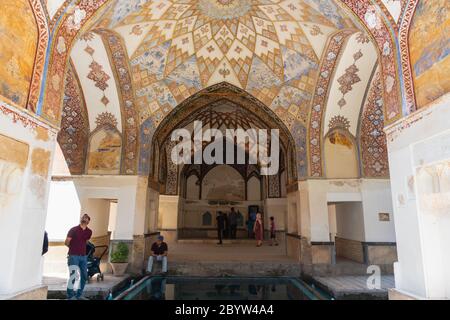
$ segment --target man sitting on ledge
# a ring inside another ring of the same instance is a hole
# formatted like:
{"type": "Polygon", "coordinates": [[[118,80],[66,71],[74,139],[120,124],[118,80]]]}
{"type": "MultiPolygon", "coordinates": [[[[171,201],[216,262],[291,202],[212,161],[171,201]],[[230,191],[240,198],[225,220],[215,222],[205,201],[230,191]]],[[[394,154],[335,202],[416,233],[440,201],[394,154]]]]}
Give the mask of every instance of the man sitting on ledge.
{"type": "Polygon", "coordinates": [[[148,261],[147,272],[152,273],[153,265],[154,261],[161,261],[162,263],[162,272],[164,275],[167,274],[167,261],[168,247],[167,243],[163,242],[164,238],[163,236],[158,236],[157,241],[152,245],[151,249],[152,253],[152,256],[150,256],[148,261]]]}

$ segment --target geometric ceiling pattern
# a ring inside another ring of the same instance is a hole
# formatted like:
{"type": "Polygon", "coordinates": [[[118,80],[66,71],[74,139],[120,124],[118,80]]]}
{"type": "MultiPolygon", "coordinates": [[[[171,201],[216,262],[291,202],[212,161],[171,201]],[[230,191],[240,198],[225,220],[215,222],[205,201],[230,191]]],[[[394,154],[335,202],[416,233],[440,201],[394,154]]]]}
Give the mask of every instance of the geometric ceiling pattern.
{"type": "MultiPolygon", "coordinates": [[[[299,176],[313,175],[308,167],[312,157],[305,157],[311,140],[306,142],[309,128],[314,126],[310,117],[315,99],[322,99],[324,129],[315,139],[325,136],[330,124],[339,119],[349,124],[348,129],[353,136],[358,136],[359,120],[376,67],[379,63],[375,46],[356,18],[334,1],[316,0],[152,0],[137,0],[123,1],[110,1],[105,11],[75,43],[71,52],[74,69],[85,97],[88,123],[91,132],[95,130],[97,117],[106,114],[114,117],[118,131],[122,133],[126,161],[141,163],[148,153],[146,149],[160,123],[181,103],[196,93],[219,83],[228,83],[247,92],[273,111],[292,133],[297,150],[297,162],[302,163],[299,169],[299,176]],[[316,90],[318,81],[325,76],[323,64],[332,62],[326,71],[327,82],[324,91],[316,90]],[[334,53],[330,48],[330,38],[340,38],[340,49],[334,53]],[[133,148],[127,147],[130,142],[127,137],[132,137],[133,148]],[[136,129],[140,132],[130,133],[127,128],[136,129]],[[130,109],[136,110],[136,117],[129,113],[130,109]]],[[[138,173],[129,165],[126,174],[148,174],[148,167],[139,167],[138,173]]]]}
{"type": "Polygon", "coordinates": [[[135,1],[118,2],[103,18],[98,27],[111,29],[124,37],[132,71],[137,104],[142,113],[141,120],[145,121],[148,116],[153,115],[157,123],[179,103],[201,89],[222,82],[227,82],[244,89],[269,106],[290,125],[298,121],[307,122],[307,109],[317,74],[318,65],[328,36],[337,30],[354,26],[333,2],[288,0],[277,3],[261,0],[221,0],[213,1],[207,0],[175,1],[158,0],[149,2],[135,1]]]}

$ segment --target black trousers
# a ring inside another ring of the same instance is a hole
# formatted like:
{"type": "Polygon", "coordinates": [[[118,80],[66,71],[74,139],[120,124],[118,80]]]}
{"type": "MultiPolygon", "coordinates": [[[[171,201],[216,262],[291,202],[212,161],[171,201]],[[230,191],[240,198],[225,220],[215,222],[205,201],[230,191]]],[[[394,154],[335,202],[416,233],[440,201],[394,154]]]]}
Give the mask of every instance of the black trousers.
{"type": "Polygon", "coordinates": [[[230,225],[230,238],[232,239],[236,239],[237,235],[237,225],[230,225]]]}
{"type": "Polygon", "coordinates": [[[218,231],[218,235],[219,243],[222,243],[223,235],[223,229],[218,228],[217,231],[218,231]]]}

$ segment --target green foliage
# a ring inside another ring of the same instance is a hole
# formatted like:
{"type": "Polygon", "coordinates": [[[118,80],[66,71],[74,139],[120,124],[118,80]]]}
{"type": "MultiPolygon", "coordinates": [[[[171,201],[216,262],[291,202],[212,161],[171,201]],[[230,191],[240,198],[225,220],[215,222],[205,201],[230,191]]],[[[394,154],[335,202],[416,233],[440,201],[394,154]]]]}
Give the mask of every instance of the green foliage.
{"type": "Polygon", "coordinates": [[[114,252],[111,255],[111,262],[114,263],[127,263],[128,261],[129,250],[127,244],[122,242],[119,242],[115,248],[114,252]]]}

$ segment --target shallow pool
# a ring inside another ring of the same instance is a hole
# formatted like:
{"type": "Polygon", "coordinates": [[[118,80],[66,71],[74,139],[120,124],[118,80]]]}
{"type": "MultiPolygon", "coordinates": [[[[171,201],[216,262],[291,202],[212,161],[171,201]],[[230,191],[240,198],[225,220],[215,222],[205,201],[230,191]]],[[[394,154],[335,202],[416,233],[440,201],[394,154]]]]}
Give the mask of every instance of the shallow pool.
{"type": "Polygon", "coordinates": [[[210,278],[188,277],[155,277],[145,278],[125,292],[120,295],[117,299],[130,300],[316,300],[324,297],[319,296],[316,291],[299,279],[282,277],[276,278],[210,278]]]}

